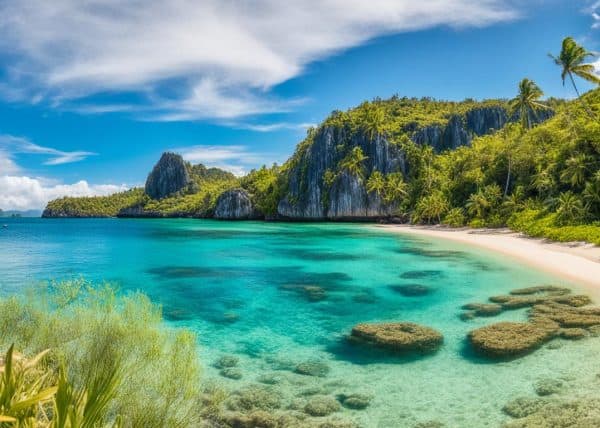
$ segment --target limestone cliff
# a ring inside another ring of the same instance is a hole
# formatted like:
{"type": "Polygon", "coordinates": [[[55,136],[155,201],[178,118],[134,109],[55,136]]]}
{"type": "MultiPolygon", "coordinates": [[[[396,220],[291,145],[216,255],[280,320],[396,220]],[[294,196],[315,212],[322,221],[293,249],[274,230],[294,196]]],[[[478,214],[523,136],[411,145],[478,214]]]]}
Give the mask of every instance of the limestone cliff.
{"type": "Polygon", "coordinates": [[[214,217],[218,219],[231,220],[243,220],[260,218],[254,207],[248,193],[242,189],[232,189],[221,194],[217,200],[214,213],[214,217]]]}
{"type": "Polygon", "coordinates": [[[185,188],[191,181],[186,163],[180,155],[173,153],[165,152],[162,156],[149,175],[146,181],[145,188],[145,193],[153,199],[162,199],[185,188]]]}

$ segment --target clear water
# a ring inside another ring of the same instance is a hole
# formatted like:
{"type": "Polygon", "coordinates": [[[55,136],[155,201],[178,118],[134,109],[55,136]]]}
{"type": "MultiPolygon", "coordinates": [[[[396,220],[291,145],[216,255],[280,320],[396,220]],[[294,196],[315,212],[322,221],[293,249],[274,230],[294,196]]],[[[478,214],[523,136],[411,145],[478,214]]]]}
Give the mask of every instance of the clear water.
{"type": "MultiPolygon", "coordinates": [[[[142,290],[163,306],[167,322],[191,328],[198,333],[206,380],[214,379],[232,389],[255,381],[261,376],[276,374],[280,381],[275,387],[292,403],[304,390],[317,387],[329,394],[367,393],[375,397],[367,409],[358,411],[344,409],[339,414],[367,427],[410,427],[419,422],[437,420],[451,427],[497,426],[506,419],[500,408],[513,397],[533,395],[533,383],[542,377],[562,378],[565,382],[564,396],[600,392],[596,374],[600,372],[600,338],[562,343],[560,349],[545,348],[524,358],[508,362],[487,363],[472,356],[465,348],[465,335],[469,330],[492,321],[486,318],[464,323],[458,317],[461,305],[520,287],[550,283],[574,286],[503,257],[451,243],[429,239],[408,237],[367,225],[341,224],[286,224],[251,222],[230,223],[205,220],[119,220],[7,219],[8,228],[0,229],[0,293],[17,293],[38,280],[71,278],[82,275],[94,281],[106,280],[118,283],[125,290],[142,290]],[[384,321],[412,321],[437,328],[446,336],[443,348],[436,355],[409,359],[363,352],[345,344],[344,337],[357,322],[384,321]],[[211,363],[224,354],[238,355],[243,376],[241,380],[222,379],[211,363]],[[332,368],[324,379],[299,375],[284,369],[313,358],[326,362],[332,368]],[[426,296],[405,297],[389,286],[418,283],[433,290],[426,296]],[[311,301],[293,286],[314,284],[325,289],[325,300],[311,301]]],[[[495,319],[524,319],[524,312],[508,312],[495,319]]]]}

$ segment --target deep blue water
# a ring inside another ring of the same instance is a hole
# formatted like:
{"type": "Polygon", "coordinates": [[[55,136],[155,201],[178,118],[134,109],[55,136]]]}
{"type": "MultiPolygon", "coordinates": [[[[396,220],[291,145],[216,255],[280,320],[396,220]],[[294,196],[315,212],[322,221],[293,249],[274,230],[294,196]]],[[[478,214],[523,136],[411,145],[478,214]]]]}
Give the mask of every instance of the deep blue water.
{"type": "MultiPolygon", "coordinates": [[[[0,230],[0,293],[18,293],[37,281],[83,276],[91,281],[111,281],[126,290],[141,290],[163,306],[166,320],[174,325],[188,327],[197,332],[207,379],[217,379],[230,387],[253,382],[261,375],[276,373],[283,366],[317,358],[332,367],[327,379],[314,379],[284,371],[280,388],[290,397],[301,388],[330,382],[331,393],[363,391],[375,397],[371,406],[363,412],[343,411],[365,426],[405,426],[433,418],[454,427],[478,421],[478,426],[494,426],[504,418],[500,410],[506,400],[530,390],[532,381],[548,372],[570,369],[581,375],[592,369],[588,364],[573,367],[572,360],[598,351],[596,340],[568,344],[560,351],[543,350],[527,358],[499,364],[484,364],[465,352],[465,335],[470,329],[489,322],[488,318],[466,323],[458,319],[461,304],[483,300],[517,287],[563,282],[502,257],[447,242],[403,236],[371,225],[339,224],[297,224],[246,222],[237,223],[202,220],[46,219],[2,219],[9,227],[0,230]],[[434,356],[408,360],[362,352],[345,344],[344,337],[358,321],[404,320],[426,324],[444,332],[445,346],[434,356]],[[211,362],[224,353],[241,357],[244,379],[236,381],[219,377],[211,362]],[[410,287],[415,285],[429,292],[424,295],[410,296],[410,287]]],[[[505,313],[500,318],[521,320],[523,312],[505,313]]]]}

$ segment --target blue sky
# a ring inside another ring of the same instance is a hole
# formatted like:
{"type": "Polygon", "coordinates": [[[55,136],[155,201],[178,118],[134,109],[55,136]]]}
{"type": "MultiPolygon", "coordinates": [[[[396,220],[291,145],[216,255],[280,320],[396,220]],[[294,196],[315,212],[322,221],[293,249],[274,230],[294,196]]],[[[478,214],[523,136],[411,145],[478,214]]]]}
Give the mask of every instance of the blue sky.
{"type": "MultiPolygon", "coordinates": [[[[40,0],[3,0],[0,7],[0,209],[42,208],[47,200],[63,195],[104,194],[143,183],[153,164],[164,150],[177,150],[192,162],[223,167],[240,174],[264,163],[283,162],[305,134],[306,127],[321,121],[332,110],[349,108],[367,99],[400,95],[448,99],[513,97],[519,79],[529,77],[536,81],[548,96],[573,97],[572,88],[562,86],[559,71],[546,54],[558,51],[563,37],[571,35],[591,50],[600,50],[600,2],[567,0],[435,0],[420,2],[405,0],[254,1],[186,0],[112,0],[47,2],[40,0]]],[[[591,88],[581,81],[581,90],[591,88]]]]}

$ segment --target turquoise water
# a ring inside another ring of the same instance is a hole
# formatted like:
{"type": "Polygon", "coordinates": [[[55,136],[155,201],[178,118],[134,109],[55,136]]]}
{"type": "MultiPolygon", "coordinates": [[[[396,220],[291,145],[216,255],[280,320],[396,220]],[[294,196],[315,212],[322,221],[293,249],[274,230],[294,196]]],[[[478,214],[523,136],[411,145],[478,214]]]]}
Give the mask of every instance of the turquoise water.
{"type": "MultiPolygon", "coordinates": [[[[595,375],[600,372],[600,339],[559,343],[560,349],[545,348],[523,359],[492,364],[476,359],[465,349],[465,334],[471,329],[492,322],[488,318],[463,323],[458,317],[461,305],[520,287],[551,283],[576,287],[508,259],[448,242],[403,236],[371,225],[335,224],[288,224],[249,222],[232,223],[203,220],[119,220],[7,219],[8,228],[0,230],[0,293],[17,293],[39,280],[71,278],[82,275],[93,281],[109,280],[125,290],[141,290],[162,305],[167,322],[191,328],[198,333],[206,378],[234,389],[265,376],[274,376],[280,382],[275,386],[292,406],[302,400],[302,392],[313,387],[331,395],[361,392],[374,397],[367,410],[342,410],[339,414],[367,427],[410,427],[419,422],[437,420],[449,426],[496,426],[507,418],[500,411],[505,402],[517,396],[533,395],[533,383],[543,377],[562,377],[566,385],[563,394],[574,396],[599,389],[595,375]],[[414,321],[439,329],[445,336],[445,345],[436,355],[419,358],[403,358],[365,352],[345,344],[344,337],[358,321],[414,321]],[[239,380],[222,378],[212,364],[218,357],[228,354],[238,355],[243,378],[239,380]],[[331,367],[325,378],[297,375],[288,369],[300,362],[318,359],[331,367]],[[428,286],[432,292],[423,296],[405,296],[397,291],[398,287],[414,284],[428,286]],[[321,286],[320,300],[301,291],[303,286],[321,286]]],[[[524,319],[524,312],[508,312],[495,319],[524,319]]]]}

